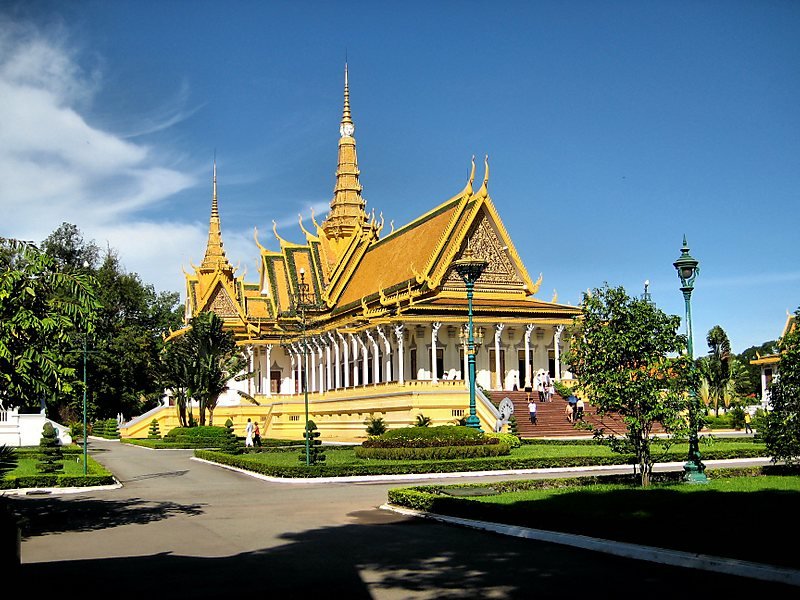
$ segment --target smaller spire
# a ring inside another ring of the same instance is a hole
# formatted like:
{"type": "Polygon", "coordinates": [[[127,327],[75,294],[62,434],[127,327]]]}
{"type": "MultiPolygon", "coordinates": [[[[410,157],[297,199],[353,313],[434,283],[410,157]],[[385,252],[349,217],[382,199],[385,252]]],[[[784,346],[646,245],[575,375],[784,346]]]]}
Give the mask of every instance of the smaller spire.
{"type": "Polygon", "coordinates": [[[200,269],[207,270],[215,270],[218,268],[229,270],[233,270],[224,252],[221,230],[221,226],[218,206],[217,183],[216,160],[214,160],[213,166],[212,189],[212,203],[207,244],[204,258],[200,269]]]}

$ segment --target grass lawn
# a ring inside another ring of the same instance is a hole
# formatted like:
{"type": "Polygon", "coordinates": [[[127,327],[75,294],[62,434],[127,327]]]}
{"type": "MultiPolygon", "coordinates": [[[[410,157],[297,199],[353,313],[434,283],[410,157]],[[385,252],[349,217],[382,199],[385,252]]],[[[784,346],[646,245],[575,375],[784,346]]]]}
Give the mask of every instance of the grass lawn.
{"type": "Polygon", "coordinates": [[[786,546],[800,534],[800,521],[791,517],[800,502],[800,475],[713,478],[714,472],[708,471],[712,477],[707,485],[675,484],[657,484],[645,489],[628,485],[595,484],[546,489],[518,489],[527,485],[543,485],[543,482],[510,482],[480,486],[422,486],[408,489],[428,495],[428,509],[433,512],[468,518],[576,534],[791,567],[800,569],[800,556],[786,546]],[[511,491],[503,491],[507,483],[511,491]]]}

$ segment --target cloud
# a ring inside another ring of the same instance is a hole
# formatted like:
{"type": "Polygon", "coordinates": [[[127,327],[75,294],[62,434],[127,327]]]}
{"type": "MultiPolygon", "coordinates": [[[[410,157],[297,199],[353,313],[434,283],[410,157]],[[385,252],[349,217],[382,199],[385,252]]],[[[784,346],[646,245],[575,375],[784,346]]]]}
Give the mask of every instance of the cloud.
{"type": "MultiPolygon", "coordinates": [[[[206,224],[166,223],[149,216],[147,210],[160,207],[167,198],[196,184],[194,174],[165,166],[162,158],[171,149],[160,149],[91,125],[90,108],[101,82],[100,73],[82,68],[78,54],[61,31],[44,32],[28,24],[15,23],[0,18],[0,201],[0,235],[40,241],[65,221],[82,229],[85,237],[118,250],[123,265],[160,289],[181,288],[180,263],[187,263],[186,248],[203,248],[206,224]]],[[[161,131],[191,114],[175,109],[189,97],[186,83],[179,91],[176,100],[136,127],[139,136],[146,131],[161,131]]]]}

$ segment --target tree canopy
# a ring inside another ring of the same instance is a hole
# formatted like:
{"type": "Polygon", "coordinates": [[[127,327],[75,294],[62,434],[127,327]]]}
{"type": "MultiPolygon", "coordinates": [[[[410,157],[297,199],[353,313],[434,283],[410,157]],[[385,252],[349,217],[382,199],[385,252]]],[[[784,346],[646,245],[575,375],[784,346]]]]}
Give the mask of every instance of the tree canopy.
{"type": "Polygon", "coordinates": [[[583,296],[581,315],[574,322],[570,338],[571,349],[563,358],[579,379],[579,391],[601,412],[615,412],[623,418],[627,427],[624,444],[619,444],[615,436],[605,436],[613,448],[635,453],[642,486],[649,485],[653,464],[652,445],[655,440],[652,431],[655,423],[661,423],[667,432],[684,437],[688,431],[685,415],[689,398],[687,392],[696,384],[696,371],[692,360],[683,354],[686,348],[686,337],[678,333],[681,318],[667,315],[651,303],[628,295],[622,287],[611,288],[607,285],[583,296]]]}
{"type": "Polygon", "coordinates": [[[61,268],[60,264],[30,242],[0,238],[0,364],[0,401],[4,406],[38,407],[55,392],[70,394],[73,390],[71,383],[75,373],[65,350],[71,345],[71,335],[76,331],[93,332],[99,305],[96,294],[97,282],[88,272],[72,272],[61,268]]]}
{"type": "MultiPolygon", "coordinates": [[[[770,387],[769,394],[770,410],[767,415],[765,431],[762,431],[767,448],[775,461],[784,460],[790,463],[797,463],[800,458],[800,327],[795,326],[779,342],[780,360],[778,364],[778,375],[770,387]]],[[[795,324],[800,323],[800,307],[795,313],[795,324]]]]}
{"type": "MultiPolygon", "coordinates": [[[[172,328],[178,328],[183,318],[178,294],[173,292],[156,292],[152,285],[144,283],[137,274],[126,272],[115,250],[108,248],[101,252],[93,241],[85,241],[77,226],[65,222],[42,242],[42,248],[65,272],[90,274],[96,282],[96,298],[99,304],[93,327],[88,336],[87,383],[87,410],[90,420],[116,417],[120,413],[129,417],[145,411],[156,404],[163,392],[157,377],[158,356],[163,345],[162,336],[172,328]]],[[[82,393],[56,393],[50,400],[50,411],[64,422],[75,421],[82,410],[82,393]]],[[[84,330],[78,327],[74,332],[69,348],[65,349],[65,360],[77,373],[72,388],[82,388],[82,354],[84,330]]]]}

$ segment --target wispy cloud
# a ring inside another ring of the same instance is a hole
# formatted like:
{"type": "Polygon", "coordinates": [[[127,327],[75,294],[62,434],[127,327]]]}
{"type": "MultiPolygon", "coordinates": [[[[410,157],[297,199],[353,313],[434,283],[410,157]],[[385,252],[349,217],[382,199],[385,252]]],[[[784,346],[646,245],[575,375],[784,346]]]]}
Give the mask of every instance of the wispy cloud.
{"type": "Polygon", "coordinates": [[[174,289],[180,285],[180,268],[186,248],[203,247],[205,224],[165,223],[148,220],[141,211],[157,205],[174,194],[195,185],[195,176],[189,172],[163,166],[160,157],[169,152],[132,140],[146,132],[161,131],[187,117],[188,86],[182,86],[175,98],[126,137],[91,125],[87,115],[102,80],[100,73],[82,68],[78,54],[63,31],[41,31],[29,25],[0,20],[0,212],[0,235],[40,241],[64,221],[76,224],[88,238],[117,249],[124,265],[161,289],[174,289]]]}

